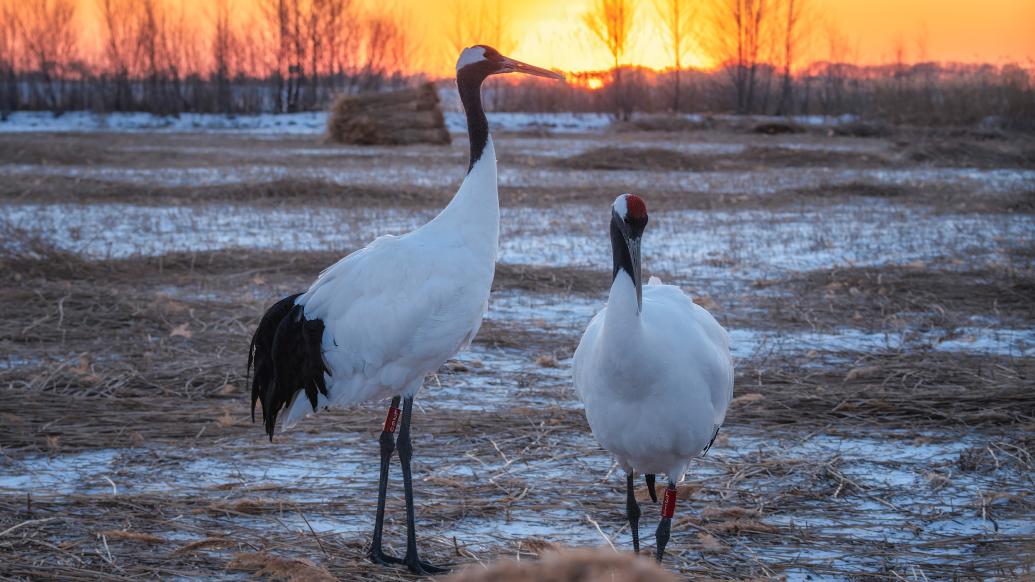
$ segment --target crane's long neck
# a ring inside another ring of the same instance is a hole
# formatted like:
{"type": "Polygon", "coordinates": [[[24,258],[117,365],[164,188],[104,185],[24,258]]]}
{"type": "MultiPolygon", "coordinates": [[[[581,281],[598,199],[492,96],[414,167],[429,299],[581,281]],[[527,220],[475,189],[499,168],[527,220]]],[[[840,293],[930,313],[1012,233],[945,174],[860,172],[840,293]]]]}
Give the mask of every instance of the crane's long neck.
{"type": "Polygon", "coordinates": [[[641,319],[637,301],[636,286],[630,273],[624,270],[618,270],[615,274],[608,300],[604,325],[606,341],[621,346],[636,336],[641,328],[641,319]]]}
{"type": "Polygon", "coordinates": [[[467,245],[486,249],[487,257],[494,261],[498,243],[499,223],[499,204],[496,159],[487,121],[481,104],[480,87],[485,75],[462,71],[457,78],[458,90],[467,116],[470,144],[470,161],[466,177],[449,204],[428,226],[436,230],[440,229],[452,236],[461,236],[467,245]]]}
{"type": "Polygon", "coordinates": [[[609,296],[605,326],[612,330],[608,333],[625,335],[633,332],[639,328],[642,305],[642,294],[640,264],[640,240],[638,236],[631,238],[625,236],[618,225],[619,218],[613,218],[611,226],[611,233],[613,256],[613,281],[609,296]]]}

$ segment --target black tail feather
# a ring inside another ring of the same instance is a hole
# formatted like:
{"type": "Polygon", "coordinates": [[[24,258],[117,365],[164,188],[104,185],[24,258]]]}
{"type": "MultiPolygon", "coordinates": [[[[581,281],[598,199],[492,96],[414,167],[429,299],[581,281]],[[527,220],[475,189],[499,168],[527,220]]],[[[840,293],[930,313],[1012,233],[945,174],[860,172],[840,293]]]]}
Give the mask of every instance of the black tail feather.
{"type": "Polygon", "coordinates": [[[321,320],[306,320],[303,307],[294,304],[300,294],[294,294],[279,301],[266,312],[253,336],[249,352],[248,367],[253,374],[252,383],[252,418],[254,423],[256,402],[261,402],[265,430],[271,441],[279,412],[290,404],[299,390],[304,390],[307,397],[315,412],[317,404],[317,393],[327,394],[324,374],[328,372],[322,356],[322,340],[324,325],[321,320]]]}
{"type": "Polygon", "coordinates": [[[657,503],[656,484],[656,474],[646,474],[645,479],[650,497],[653,502],[657,503]]]}

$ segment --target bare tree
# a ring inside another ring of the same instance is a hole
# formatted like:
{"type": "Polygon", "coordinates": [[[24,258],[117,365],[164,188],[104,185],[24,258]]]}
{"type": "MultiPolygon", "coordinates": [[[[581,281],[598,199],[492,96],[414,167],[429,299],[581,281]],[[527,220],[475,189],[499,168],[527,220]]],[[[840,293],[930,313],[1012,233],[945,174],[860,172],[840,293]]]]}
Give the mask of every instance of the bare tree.
{"type": "Polygon", "coordinates": [[[397,53],[400,37],[403,33],[397,23],[389,14],[372,14],[366,20],[366,33],[363,45],[364,64],[360,78],[360,89],[370,91],[379,89],[382,82],[390,66],[397,57],[397,53]]]}
{"type": "Polygon", "coordinates": [[[324,71],[328,77],[331,92],[337,91],[343,74],[354,66],[354,56],[359,35],[357,30],[355,9],[351,0],[322,0],[325,6],[322,31],[324,54],[322,58],[324,71]]]}
{"type": "Polygon", "coordinates": [[[14,12],[18,24],[19,34],[30,63],[41,77],[43,88],[43,99],[49,108],[57,114],[64,112],[65,83],[70,79],[68,73],[74,63],[78,61],[77,42],[77,28],[75,24],[76,6],[72,0],[37,0],[20,5],[14,12]]]}
{"type": "Polygon", "coordinates": [[[453,0],[449,6],[450,25],[446,32],[449,43],[448,53],[444,56],[448,59],[453,58],[465,48],[477,43],[485,42],[483,38],[485,24],[482,18],[482,11],[474,9],[471,3],[460,0],[453,0]]]}
{"type": "Polygon", "coordinates": [[[305,26],[308,42],[306,49],[308,51],[309,91],[307,106],[312,108],[318,100],[319,82],[321,71],[321,59],[324,39],[323,34],[325,30],[323,22],[327,15],[327,0],[311,0],[306,6],[307,13],[305,19],[305,26]]]}
{"type": "MultiPolygon", "coordinates": [[[[823,99],[823,113],[830,114],[842,111],[845,99],[848,63],[850,59],[851,48],[848,38],[832,23],[828,23],[826,30],[827,47],[828,51],[825,75],[825,89],[823,99]]],[[[898,58],[904,58],[903,52],[898,58]]]]}
{"type": "Polygon", "coordinates": [[[136,4],[131,0],[98,0],[97,2],[103,23],[105,37],[104,54],[107,65],[107,72],[114,84],[111,107],[117,110],[128,108],[132,102],[132,93],[130,83],[130,77],[137,73],[132,68],[136,60],[136,40],[137,33],[134,29],[136,19],[133,13],[136,4]]]}
{"type": "Polygon", "coordinates": [[[631,114],[632,103],[626,98],[622,81],[621,61],[630,45],[630,37],[635,25],[635,7],[630,0],[596,0],[591,10],[583,15],[583,21],[594,36],[605,45],[613,61],[613,88],[616,110],[621,119],[628,120],[631,114]]]}
{"type": "Polygon", "coordinates": [[[655,0],[655,8],[658,14],[662,30],[666,37],[668,49],[673,58],[674,88],[672,106],[674,113],[681,110],[681,75],[683,67],[683,57],[688,54],[693,45],[692,39],[698,4],[690,0],[655,0]]]}
{"type": "Polygon", "coordinates": [[[6,120],[10,112],[18,108],[19,103],[18,94],[18,69],[21,54],[17,23],[15,16],[12,0],[0,0],[0,120],[6,120]]]}
{"type": "Polygon", "coordinates": [[[288,71],[289,75],[288,111],[293,112],[300,109],[300,101],[301,89],[305,82],[305,68],[306,36],[303,29],[304,24],[302,0],[288,0],[288,21],[290,58],[288,71]]]}
{"type": "Polygon", "coordinates": [[[271,47],[272,57],[270,77],[274,87],[274,108],[277,113],[285,112],[287,97],[285,89],[286,73],[290,41],[290,28],[289,24],[287,0],[265,0],[261,7],[262,13],[267,25],[268,42],[271,47]]]}
{"type": "Polygon", "coordinates": [[[516,46],[515,41],[508,31],[510,27],[510,18],[502,0],[484,0],[483,6],[486,6],[486,38],[489,44],[504,54],[511,53],[516,46]]]}
{"type": "Polygon", "coordinates": [[[786,114],[793,105],[793,84],[792,73],[802,45],[810,29],[805,21],[810,9],[809,0],[784,0],[783,7],[782,56],[782,81],[780,101],[776,111],[778,115],[786,114]]]}
{"type": "Polygon", "coordinates": [[[446,33],[450,42],[448,58],[452,59],[465,48],[474,44],[487,44],[506,54],[512,51],[515,46],[512,36],[508,32],[510,19],[502,0],[482,0],[477,4],[460,0],[454,0],[450,6],[450,26],[446,33]]]}
{"type": "Polygon", "coordinates": [[[233,102],[231,81],[235,67],[235,59],[237,51],[237,41],[230,16],[231,12],[230,0],[217,0],[213,17],[212,56],[212,77],[216,85],[217,107],[219,111],[229,113],[233,111],[233,102]]]}
{"type": "Polygon", "coordinates": [[[139,0],[139,22],[136,28],[138,49],[142,64],[140,73],[146,80],[145,102],[153,113],[168,114],[174,112],[174,106],[168,94],[166,85],[171,76],[169,64],[167,29],[165,6],[157,0],[139,0]]]}
{"type": "Polygon", "coordinates": [[[729,75],[736,95],[736,112],[741,113],[749,113],[754,109],[759,67],[763,53],[771,39],[771,11],[773,0],[719,0],[715,6],[713,31],[715,35],[713,41],[729,75]]]}

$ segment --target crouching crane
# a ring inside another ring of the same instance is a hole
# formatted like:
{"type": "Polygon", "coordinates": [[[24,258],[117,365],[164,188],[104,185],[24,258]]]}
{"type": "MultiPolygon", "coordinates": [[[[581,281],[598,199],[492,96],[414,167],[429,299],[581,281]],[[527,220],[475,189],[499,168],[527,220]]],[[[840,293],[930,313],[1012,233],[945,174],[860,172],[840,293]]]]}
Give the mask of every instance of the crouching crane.
{"type": "Polygon", "coordinates": [[[705,309],[697,305],[677,287],[663,284],[654,277],[645,288],[641,283],[640,245],[648,217],[644,201],[638,196],[623,193],[612,205],[610,230],[613,255],[613,281],[606,307],[594,316],[583,335],[574,357],[574,386],[584,405],[591,430],[602,446],[613,454],[626,473],[627,513],[635,552],[639,552],[638,523],[641,511],[634,495],[634,475],[645,473],[649,490],[655,502],[654,480],[657,473],[665,473],[669,482],[662,502],[662,518],[656,532],[656,557],[660,563],[668,540],[676,502],[676,484],[683,479],[692,458],[704,453],[713,443],[731,401],[734,375],[727,332],[705,309]]]}
{"type": "Polygon", "coordinates": [[[488,75],[516,72],[557,79],[564,76],[502,56],[492,47],[480,45],[462,50],[456,66],[456,83],[467,118],[471,156],[465,179],[447,207],[425,225],[403,236],[383,236],[324,270],[306,292],[285,297],[270,308],[262,318],[251,342],[248,366],[254,377],[252,385],[252,414],[260,401],[265,428],[272,442],[278,416],[286,428],[319,409],[392,398],[380,440],[380,470],[376,516],[369,558],[379,564],[403,563],[414,573],[429,574],[444,571],[419,559],[416,541],[411,472],[412,445],[410,431],[413,400],[426,378],[473,341],[487,307],[497,250],[500,217],[495,153],[481,102],[480,87],[488,75]],[[386,555],[381,548],[389,464],[397,445],[402,469],[408,531],[406,553],[402,559],[386,555]],[[401,418],[398,443],[393,435],[401,418]]]}

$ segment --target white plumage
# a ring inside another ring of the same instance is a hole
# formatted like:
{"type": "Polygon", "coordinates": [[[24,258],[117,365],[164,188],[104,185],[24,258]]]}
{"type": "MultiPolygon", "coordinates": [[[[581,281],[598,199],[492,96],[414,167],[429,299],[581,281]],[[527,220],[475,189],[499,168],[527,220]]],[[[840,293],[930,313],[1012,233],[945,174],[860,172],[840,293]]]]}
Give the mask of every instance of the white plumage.
{"type": "MultiPolygon", "coordinates": [[[[385,399],[397,395],[412,397],[418,392],[425,377],[437,371],[442,364],[468,346],[476,334],[486,309],[493,277],[499,230],[499,209],[495,153],[490,139],[481,157],[468,174],[452,202],[437,216],[419,229],[401,236],[384,235],[325,270],[296,303],[303,306],[306,318],[324,321],[323,355],[330,374],[326,377],[328,394],[318,396],[318,408],[329,406],[341,407],[365,401],[385,399]]],[[[283,424],[288,427],[314,411],[303,393],[298,392],[289,408],[283,424]]]]}
{"type": "Polygon", "coordinates": [[[640,510],[633,491],[633,480],[636,474],[646,474],[652,498],[655,474],[666,473],[669,482],[657,535],[657,560],[662,560],[676,498],[676,483],[683,479],[692,459],[709,448],[724,420],[732,395],[734,377],[728,334],[706,309],[694,303],[682,290],[652,277],[646,288],[641,286],[640,239],[647,222],[646,206],[640,197],[623,193],[612,205],[611,235],[614,260],[613,280],[607,304],[590,322],[575,353],[573,371],[575,388],[585,407],[588,422],[595,437],[617,460],[627,475],[627,510],[635,551],[639,551],[638,522],[640,510]]]}
{"type": "Polygon", "coordinates": [[[733,373],[727,332],[705,309],[696,304],[678,287],[663,284],[655,277],[643,290],[643,310],[637,315],[635,291],[631,277],[621,270],[612,286],[607,306],[595,315],[582,337],[574,358],[575,387],[584,404],[591,429],[603,447],[612,453],[625,471],[652,474],[663,473],[678,481],[683,479],[690,461],[708,446],[717,429],[723,422],[732,395],[733,373]]]}

